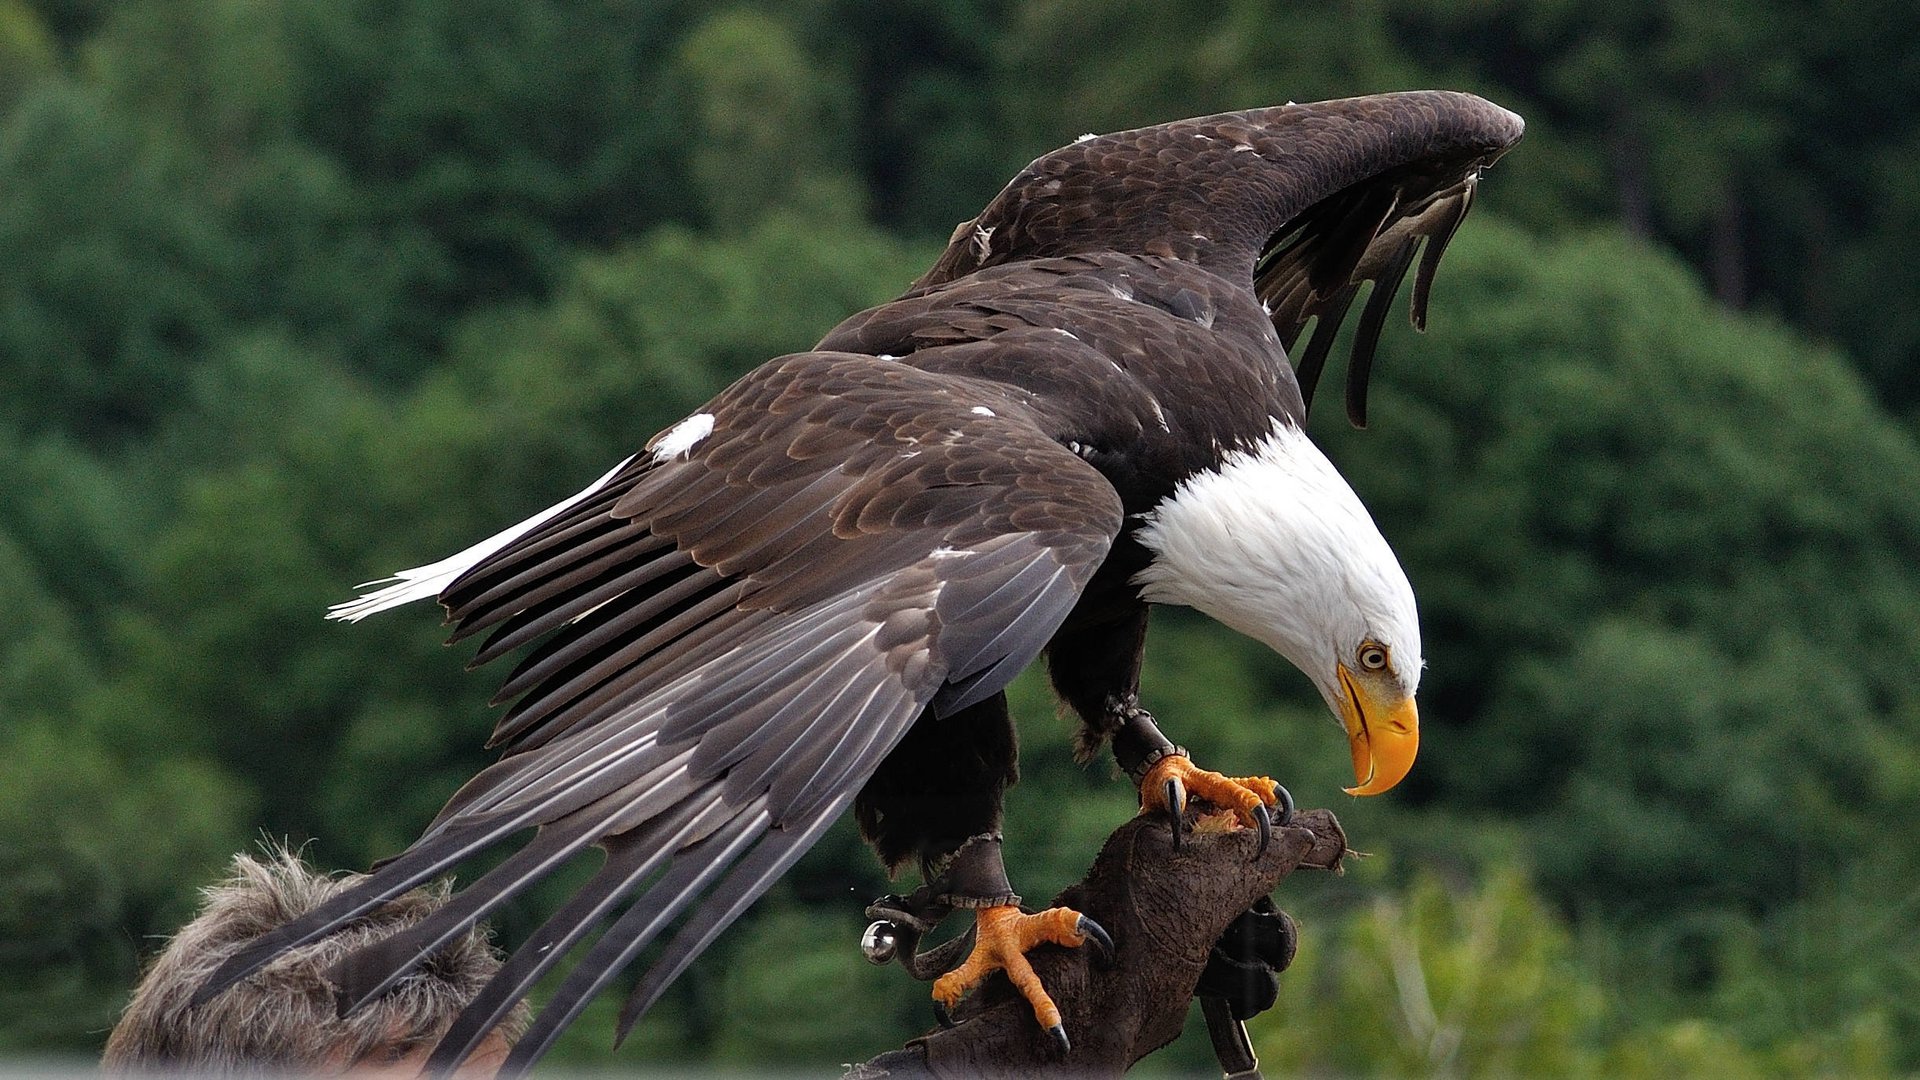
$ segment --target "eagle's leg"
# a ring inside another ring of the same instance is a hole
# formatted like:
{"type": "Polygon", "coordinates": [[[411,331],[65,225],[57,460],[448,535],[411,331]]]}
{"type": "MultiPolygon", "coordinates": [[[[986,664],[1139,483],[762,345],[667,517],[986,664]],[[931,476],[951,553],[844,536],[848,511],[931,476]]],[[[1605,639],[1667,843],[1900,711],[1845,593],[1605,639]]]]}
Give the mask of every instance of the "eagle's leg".
{"type": "MultiPolygon", "coordinates": [[[[1064,1050],[1069,1044],[1058,1010],[1025,959],[1025,953],[1043,942],[1075,947],[1090,940],[1110,956],[1111,940],[1097,923],[1068,908],[1056,908],[1025,915],[1004,870],[999,830],[1004,790],[1017,779],[1015,734],[1004,693],[946,717],[924,714],[879,768],[855,801],[855,813],[864,834],[892,870],[912,858],[919,861],[926,884],[908,897],[888,897],[873,908],[906,929],[902,961],[917,975],[922,968],[914,948],[920,936],[958,907],[973,909],[977,919],[968,956],[934,982],[936,1012],[943,1017],[965,994],[994,971],[1003,969],[1033,1008],[1037,1020],[1064,1050]]],[[[949,962],[958,956],[943,949],[939,954],[949,962]]],[[[881,947],[877,957],[883,960],[892,947],[881,947]]]]}
{"type": "Polygon", "coordinates": [[[1258,828],[1260,836],[1255,858],[1265,853],[1276,818],[1271,808],[1278,808],[1278,825],[1290,823],[1294,804],[1287,790],[1268,777],[1230,777],[1194,766],[1184,748],[1174,745],[1159,731],[1150,714],[1129,699],[1114,706],[1119,722],[1112,737],[1115,759],[1140,788],[1142,810],[1168,813],[1175,847],[1181,843],[1189,797],[1196,797],[1218,808],[1232,812],[1242,825],[1258,828]]]}
{"type": "Polygon", "coordinates": [[[1172,753],[1150,768],[1140,784],[1143,811],[1164,811],[1172,818],[1175,847],[1180,843],[1189,794],[1233,813],[1242,825],[1258,828],[1260,838],[1253,858],[1261,858],[1270,843],[1274,819],[1272,807],[1278,807],[1281,826],[1290,823],[1293,809],[1290,793],[1268,777],[1230,777],[1194,766],[1186,756],[1172,753]]]}
{"type": "Polygon", "coordinates": [[[1260,829],[1259,853],[1266,852],[1277,807],[1281,826],[1291,819],[1293,801],[1285,789],[1267,777],[1232,778],[1194,766],[1185,750],[1169,741],[1138,702],[1139,679],[1148,619],[1146,604],[1110,609],[1099,618],[1072,619],[1049,646],[1049,671],[1057,693],[1083,720],[1077,743],[1082,760],[1089,758],[1102,742],[1111,739],[1116,760],[1140,788],[1142,810],[1168,813],[1175,845],[1181,842],[1189,795],[1234,814],[1242,824],[1260,829]]]}

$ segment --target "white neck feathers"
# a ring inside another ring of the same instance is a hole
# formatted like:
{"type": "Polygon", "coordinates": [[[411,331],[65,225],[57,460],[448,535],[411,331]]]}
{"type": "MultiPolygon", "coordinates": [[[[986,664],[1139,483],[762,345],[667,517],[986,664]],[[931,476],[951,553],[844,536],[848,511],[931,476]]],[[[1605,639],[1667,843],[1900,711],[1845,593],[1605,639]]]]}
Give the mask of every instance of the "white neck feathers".
{"type": "Polygon", "coordinates": [[[1357,495],[1297,425],[1277,418],[1271,433],[1250,449],[1231,453],[1215,469],[1191,476],[1149,514],[1137,537],[1153,554],[1153,562],[1135,578],[1147,601],[1188,605],[1282,653],[1328,693],[1336,692],[1334,666],[1367,638],[1390,645],[1407,679],[1418,681],[1420,647],[1414,597],[1405,573],[1357,495]]]}

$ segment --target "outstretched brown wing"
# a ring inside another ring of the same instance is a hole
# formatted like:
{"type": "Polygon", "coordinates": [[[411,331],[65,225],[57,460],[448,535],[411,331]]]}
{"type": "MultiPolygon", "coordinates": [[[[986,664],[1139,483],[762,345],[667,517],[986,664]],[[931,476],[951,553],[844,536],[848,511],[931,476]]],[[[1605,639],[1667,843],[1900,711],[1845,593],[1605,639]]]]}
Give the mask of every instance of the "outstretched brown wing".
{"type": "Polygon", "coordinates": [[[285,948],[313,939],[473,854],[534,827],[539,834],[418,927],[352,956],[332,973],[348,1008],[378,994],[459,930],[591,844],[608,849],[602,871],[517,953],[446,1037],[438,1063],[463,1057],[546,970],[630,894],[639,897],[586,954],[515,1051],[508,1071],[530,1065],[590,998],[678,918],[681,928],[636,990],[625,1018],[630,1024],[682,967],[813,843],[924,709],[953,710],[998,692],[1050,639],[1121,527],[1120,500],[1098,472],[1044,435],[1024,406],[990,384],[851,354],[811,353],[781,358],[750,374],[590,492],[474,564],[440,594],[461,637],[490,630],[480,662],[539,638],[501,692],[516,701],[494,734],[507,754],[458,792],[421,839],[355,890],[251,946],[219,971],[200,994],[208,997],[285,948]]]}
{"type": "Polygon", "coordinates": [[[1183,259],[1250,286],[1268,307],[1282,343],[1290,351],[1310,321],[1317,325],[1296,365],[1303,396],[1309,402],[1337,330],[1365,282],[1375,282],[1354,341],[1347,386],[1347,411],[1354,424],[1364,425],[1367,379],[1383,318],[1405,273],[1418,260],[1411,318],[1423,328],[1429,289],[1443,248],[1469,207],[1479,172],[1519,140],[1524,125],[1518,116],[1471,94],[1419,91],[1233,112],[1084,139],[1035,160],[976,218],[958,227],[945,253],[915,288],[937,287],[989,266],[1020,260],[1106,251],[1183,259]]]}

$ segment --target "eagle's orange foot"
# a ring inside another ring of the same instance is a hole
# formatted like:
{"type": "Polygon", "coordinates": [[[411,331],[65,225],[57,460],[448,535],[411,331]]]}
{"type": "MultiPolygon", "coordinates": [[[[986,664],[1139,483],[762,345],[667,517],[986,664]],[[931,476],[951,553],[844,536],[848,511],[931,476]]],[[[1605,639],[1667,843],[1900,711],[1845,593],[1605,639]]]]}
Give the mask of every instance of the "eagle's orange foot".
{"type": "Polygon", "coordinates": [[[1021,913],[1016,905],[981,908],[976,915],[976,939],[971,953],[959,967],[935,980],[932,991],[936,1012],[944,1027],[950,1023],[950,1011],[966,993],[996,970],[1004,970],[1015,987],[1028,1001],[1040,1026],[1048,1032],[1063,1056],[1071,1047],[1058,1009],[1023,954],[1044,942],[1075,948],[1091,940],[1104,958],[1112,958],[1112,939],[1098,923],[1067,907],[1052,908],[1029,916],[1021,913]]]}
{"type": "Polygon", "coordinates": [[[1197,767],[1182,754],[1169,754],[1153,764],[1141,782],[1142,811],[1166,811],[1172,822],[1173,843],[1178,848],[1184,829],[1184,814],[1188,797],[1193,795],[1217,807],[1233,812],[1242,824],[1260,830],[1255,859],[1266,853],[1275,821],[1268,807],[1279,807],[1278,825],[1284,826],[1291,822],[1294,801],[1286,789],[1267,777],[1232,778],[1197,767]]]}

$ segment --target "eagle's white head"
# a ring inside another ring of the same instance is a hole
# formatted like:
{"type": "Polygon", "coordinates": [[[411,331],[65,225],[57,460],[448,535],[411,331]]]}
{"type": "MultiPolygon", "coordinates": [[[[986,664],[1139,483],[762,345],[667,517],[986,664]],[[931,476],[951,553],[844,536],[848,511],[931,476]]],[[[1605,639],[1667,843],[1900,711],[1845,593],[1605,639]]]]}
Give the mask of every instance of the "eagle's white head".
{"type": "Polygon", "coordinates": [[[1215,469],[1192,476],[1150,513],[1138,535],[1154,559],[1136,579],[1148,601],[1188,605],[1276,650],[1308,675],[1348,732],[1356,779],[1351,795],[1380,794],[1400,782],[1413,763],[1419,739],[1415,696],[1423,664],[1414,593],[1401,566],[1356,494],[1296,423],[1277,419],[1270,434],[1249,450],[1231,452],[1215,469]]]}

